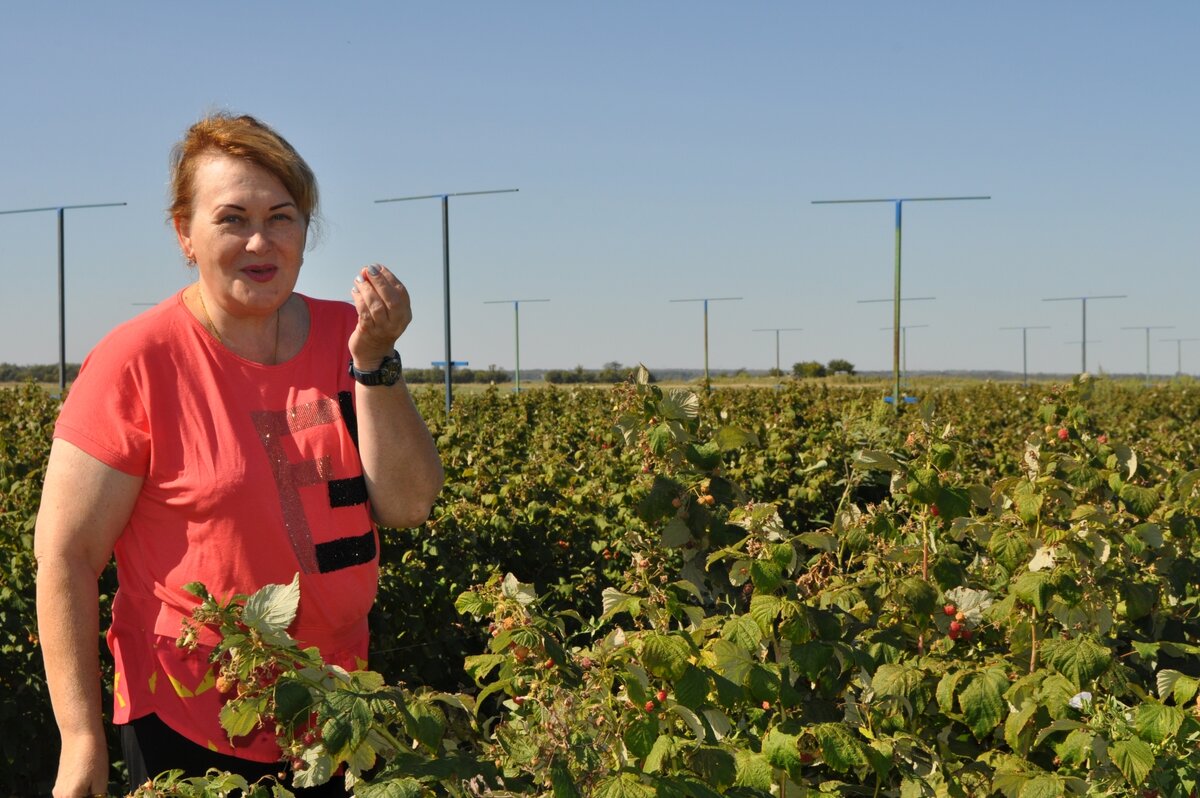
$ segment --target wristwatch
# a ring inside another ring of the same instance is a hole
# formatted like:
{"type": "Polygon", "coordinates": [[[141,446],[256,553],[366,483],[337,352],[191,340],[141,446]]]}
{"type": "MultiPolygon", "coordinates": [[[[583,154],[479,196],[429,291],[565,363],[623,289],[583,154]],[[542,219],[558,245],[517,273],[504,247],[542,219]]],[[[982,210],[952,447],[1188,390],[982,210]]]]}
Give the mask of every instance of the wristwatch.
{"type": "Polygon", "coordinates": [[[402,375],[402,362],[398,351],[394,350],[391,354],[384,358],[379,368],[372,371],[362,371],[355,368],[353,358],[349,362],[349,375],[360,384],[367,386],[391,386],[397,383],[402,375]]]}

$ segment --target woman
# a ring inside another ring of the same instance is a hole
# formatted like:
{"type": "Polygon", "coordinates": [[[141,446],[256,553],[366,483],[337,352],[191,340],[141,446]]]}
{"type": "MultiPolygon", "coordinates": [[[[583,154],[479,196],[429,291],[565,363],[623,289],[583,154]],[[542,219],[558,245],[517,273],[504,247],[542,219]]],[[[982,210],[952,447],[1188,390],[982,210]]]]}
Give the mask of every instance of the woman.
{"type": "Polygon", "coordinates": [[[388,269],[374,265],[359,270],[348,303],[315,300],[293,292],[317,204],[317,183],[307,164],[283,138],[253,117],[220,114],[194,124],[172,153],[172,219],[182,253],[199,270],[196,283],[109,334],[90,354],[62,409],[55,432],[36,530],[39,624],[52,703],[62,742],[55,798],[102,795],[108,785],[108,760],[100,707],[97,578],[115,551],[119,584],[108,641],[115,659],[114,710],[134,786],[168,768],[186,767],[193,776],[214,765],[253,777],[278,771],[279,750],[266,730],[230,743],[217,722],[221,701],[204,648],[188,653],[174,643],[197,600],[181,588],[197,580],[222,597],[301,577],[301,604],[292,632],[304,645],[316,645],[328,661],[353,669],[366,661],[368,611],[375,597],[378,569],[377,526],[412,527],[425,521],[444,478],[438,454],[401,376],[395,345],[412,318],[407,289],[388,269]]]}

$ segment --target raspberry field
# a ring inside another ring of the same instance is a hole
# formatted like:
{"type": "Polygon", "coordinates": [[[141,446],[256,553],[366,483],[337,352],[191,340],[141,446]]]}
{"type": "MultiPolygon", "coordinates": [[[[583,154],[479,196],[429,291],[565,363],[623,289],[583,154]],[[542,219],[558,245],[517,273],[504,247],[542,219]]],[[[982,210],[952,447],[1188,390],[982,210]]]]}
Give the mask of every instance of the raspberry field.
{"type": "MultiPolygon", "coordinates": [[[[1200,619],[1200,497],[1200,388],[1185,382],[1150,388],[1087,379],[1061,387],[990,384],[930,390],[898,417],[874,388],[808,382],[701,394],[644,384],[461,396],[447,421],[436,389],[417,394],[446,466],[448,482],[427,526],[387,534],[369,673],[345,674],[288,645],[283,621],[303,597],[280,585],[229,607],[208,600],[199,621],[230,631],[214,665],[230,698],[222,720],[233,733],[264,723],[279,732],[299,784],[348,777],[357,795],[750,796],[1190,796],[1200,782],[1200,619]]],[[[34,620],[31,536],[56,403],[33,386],[0,391],[0,542],[8,565],[0,571],[0,675],[9,698],[0,706],[0,793],[45,795],[57,757],[34,620]]],[[[240,784],[216,776],[206,780],[162,779],[142,795],[221,795],[240,784]]],[[[102,578],[103,595],[116,588],[111,571],[102,578]]],[[[254,794],[281,794],[265,783],[254,794]]]]}

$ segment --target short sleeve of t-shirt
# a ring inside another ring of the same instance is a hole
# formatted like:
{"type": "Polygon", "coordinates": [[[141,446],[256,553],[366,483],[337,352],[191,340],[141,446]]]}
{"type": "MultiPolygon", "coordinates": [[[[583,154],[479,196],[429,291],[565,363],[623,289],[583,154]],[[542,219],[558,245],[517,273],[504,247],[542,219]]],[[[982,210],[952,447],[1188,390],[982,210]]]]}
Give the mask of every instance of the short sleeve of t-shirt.
{"type": "Polygon", "coordinates": [[[144,348],[138,345],[136,332],[127,326],[116,330],[97,346],[84,361],[79,375],[68,392],[55,428],[54,435],[74,445],[108,466],[133,476],[144,476],[147,472],[150,454],[150,431],[143,390],[147,366],[144,348]]]}

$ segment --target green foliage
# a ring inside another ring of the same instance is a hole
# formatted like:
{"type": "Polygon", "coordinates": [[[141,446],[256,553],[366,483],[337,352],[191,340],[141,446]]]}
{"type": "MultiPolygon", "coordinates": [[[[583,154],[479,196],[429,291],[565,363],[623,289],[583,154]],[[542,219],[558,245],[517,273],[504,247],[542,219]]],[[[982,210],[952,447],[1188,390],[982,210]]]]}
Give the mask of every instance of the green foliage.
{"type": "Polygon", "coordinates": [[[823,377],[828,375],[828,369],[824,365],[817,361],[804,361],[793,364],[792,372],[794,376],[802,378],[823,377]]]}
{"type": "MultiPolygon", "coordinates": [[[[990,385],[930,393],[899,417],[866,389],[795,383],[778,390],[718,391],[704,397],[654,386],[645,376],[611,391],[544,389],[512,397],[491,393],[461,399],[448,420],[438,411],[439,392],[418,395],[447,465],[448,487],[426,528],[387,535],[371,672],[338,674],[279,637],[290,599],[286,587],[208,612],[261,628],[259,635],[229,635],[220,664],[246,688],[222,717],[232,729],[273,715],[290,760],[313,784],[344,761],[359,794],[658,795],[1190,795],[1199,774],[1200,615],[1199,396],[1185,385],[1136,391],[1089,380],[1045,389],[990,385]]],[[[165,794],[200,795],[200,781],[177,780],[165,794]]]]}

